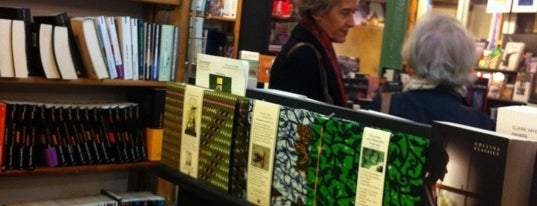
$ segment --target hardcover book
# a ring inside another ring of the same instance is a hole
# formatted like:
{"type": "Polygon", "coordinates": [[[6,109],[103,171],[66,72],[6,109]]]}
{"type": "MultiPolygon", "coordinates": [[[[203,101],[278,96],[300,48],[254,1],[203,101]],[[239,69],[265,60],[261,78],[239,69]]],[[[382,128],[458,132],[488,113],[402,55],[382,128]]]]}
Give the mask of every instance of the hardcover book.
{"type": "Polygon", "coordinates": [[[164,112],[163,131],[163,140],[162,157],[161,162],[166,165],[179,171],[180,150],[181,144],[182,119],[183,111],[183,106],[185,90],[185,84],[176,82],[168,82],[167,84],[165,106],[164,112]]]}
{"type": "Polygon", "coordinates": [[[531,139],[537,141],[537,125],[534,124],[537,119],[537,108],[528,106],[516,105],[511,106],[499,107],[497,112],[496,121],[496,132],[531,139]]]}
{"type": "MultiPolygon", "coordinates": [[[[33,18],[35,23],[39,24],[43,23],[52,25],[66,27],[68,32],[68,36],[67,39],[72,60],[76,71],[76,75],[79,77],[87,77],[87,73],[86,73],[80,52],[80,49],[77,43],[73,33],[71,24],[68,16],[66,12],[62,12],[53,15],[39,16],[34,16],[33,18]]],[[[32,75],[32,73],[29,74],[32,75]]]]}
{"type": "Polygon", "coordinates": [[[438,204],[459,205],[528,205],[529,201],[533,170],[537,148],[537,142],[534,140],[507,135],[458,124],[445,122],[433,122],[432,140],[435,145],[442,145],[439,149],[446,152],[433,151],[428,158],[435,161],[430,163],[437,164],[431,168],[438,168],[432,171],[439,175],[441,182],[436,183],[433,199],[437,200],[438,204]]]}
{"type": "Polygon", "coordinates": [[[248,76],[248,64],[246,61],[224,57],[202,54],[198,54],[196,73],[196,86],[222,91],[241,96],[244,96],[246,92],[248,76]]]}
{"type": "MultiPolygon", "coordinates": [[[[312,125],[313,130],[312,141],[310,148],[310,157],[307,174],[307,204],[328,205],[355,205],[357,186],[361,184],[358,180],[358,167],[361,156],[360,151],[364,129],[367,125],[362,123],[333,117],[329,119],[325,117],[317,117],[312,125]]],[[[382,197],[382,205],[417,205],[422,204],[421,192],[424,180],[426,156],[429,146],[429,139],[408,133],[397,131],[391,131],[376,125],[374,128],[392,133],[388,149],[385,182],[382,197]],[[407,181],[400,182],[401,178],[407,181]]]]}
{"type": "Polygon", "coordinates": [[[233,130],[235,118],[235,113],[237,101],[237,97],[233,95],[219,91],[205,90],[203,97],[203,103],[201,115],[201,130],[200,140],[198,178],[228,193],[229,189],[230,163],[232,155],[233,130]]]}
{"type": "Polygon", "coordinates": [[[280,110],[278,129],[275,152],[273,181],[272,184],[271,205],[305,205],[307,196],[307,180],[306,175],[308,168],[308,164],[311,140],[312,140],[312,125],[316,116],[324,116],[304,109],[300,109],[284,106],[282,106],[280,110]]]}
{"type": "Polygon", "coordinates": [[[78,18],[71,18],[71,24],[75,38],[80,48],[81,56],[89,78],[96,79],[105,79],[109,78],[109,76],[104,57],[100,48],[95,26],[93,18],[76,17],[78,18]]]}

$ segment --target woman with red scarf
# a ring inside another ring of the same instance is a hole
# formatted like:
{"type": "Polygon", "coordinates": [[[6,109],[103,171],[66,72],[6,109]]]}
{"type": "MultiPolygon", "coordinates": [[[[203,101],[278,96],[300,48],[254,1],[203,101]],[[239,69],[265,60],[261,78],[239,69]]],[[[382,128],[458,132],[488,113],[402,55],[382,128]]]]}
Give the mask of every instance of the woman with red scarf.
{"type": "Polygon", "coordinates": [[[332,43],[343,43],[350,29],[355,26],[353,17],[358,7],[359,0],[301,0],[298,3],[299,24],[294,28],[288,40],[275,60],[272,67],[269,88],[287,91],[307,96],[309,98],[321,101],[338,106],[346,106],[347,101],[344,89],[341,72],[337,60],[332,43]]]}

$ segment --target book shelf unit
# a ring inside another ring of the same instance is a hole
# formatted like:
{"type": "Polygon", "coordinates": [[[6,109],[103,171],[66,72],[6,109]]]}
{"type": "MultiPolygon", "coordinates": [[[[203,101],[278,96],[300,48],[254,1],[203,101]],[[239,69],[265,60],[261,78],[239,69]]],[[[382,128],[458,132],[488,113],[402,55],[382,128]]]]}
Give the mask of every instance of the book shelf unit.
{"type": "MultiPolygon", "coordinates": [[[[39,166],[32,170],[10,170],[0,172],[0,205],[11,203],[35,200],[98,194],[101,189],[121,189],[117,192],[149,190],[157,193],[155,170],[160,162],[156,161],[143,161],[139,162],[70,166],[49,168],[39,166]]],[[[124,102],[129,100],[129,93],[140,91],[149,88],[166,88],[166,82],[135,80],[125,80],[105,79],[101,80],[82,78],[74,80],[48,79],[44,77],[30,77],[28,78],[0,78],[0,99],[5,99],[19,101],[36,101],[66,103],[105,103],[124,102]]],[[[124,0],[111,2],[102,0],[97,2],[80,0],[71,1],[61,0],[27,1],[0,0],[1,5],[7,7],[26,7],[31,9],[33,15],[53,15],[59,12],[66,11],[70,17],[74,16],[113,15],[129,15],[139,17],[149,22],[153,22],[152,17],[163,7],[174,13],[169,23],[179,27],[180,31],[176,76],[176,80],[182,80],[184,76],[188,33],[188,3],[178,0],[124,0]]]]}

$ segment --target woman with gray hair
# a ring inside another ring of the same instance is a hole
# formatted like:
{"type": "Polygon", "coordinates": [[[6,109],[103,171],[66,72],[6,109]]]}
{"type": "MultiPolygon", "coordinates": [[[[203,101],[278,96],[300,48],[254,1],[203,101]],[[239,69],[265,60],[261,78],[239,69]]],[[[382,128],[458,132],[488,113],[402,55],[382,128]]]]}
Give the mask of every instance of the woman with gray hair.
{"type": "Polygon", "coordinates": [[[419,20],[414,28],[413,32],[404,43],[402,51],[402,56],[414,74],[404,87],[403,92],[390,95],[378,95],[368,107],[372,110],[382,111],[384,105],[386,113],[430,125],[434,120],[453,122],[490,130],[495,130],[495,122],[480,111],[470,107],[465,97],[466,93],[466,86],[473,82],[471,74],[477,61],[477,55],[475,47],[475,42],[472,36],[462,25],[458,20],[446,15],[426,15],[419,20]]]}
{"type": "Polygon", "coordinates": [[[299,24],[293,29],[289,38],[276,58],[272,67],[269,88],[282,90],[304,95],[309,98],[340,106],[346,106],[346,97],[342,80],[342,76],[332,44],[333,42],[340,43],[344,42],[350,29],[355,26],[354,19],[354,14],[358,7],[359,0],[299,0],[298,5],[299,24]]]}

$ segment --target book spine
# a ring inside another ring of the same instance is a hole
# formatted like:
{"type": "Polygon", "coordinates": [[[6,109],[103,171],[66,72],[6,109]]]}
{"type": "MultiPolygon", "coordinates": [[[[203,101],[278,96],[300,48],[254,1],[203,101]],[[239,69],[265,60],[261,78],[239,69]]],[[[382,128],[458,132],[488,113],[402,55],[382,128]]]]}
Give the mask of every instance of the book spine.
{"type": "Polygon", "coordinates": [[[125,79],[124,72],[122,56],[119,44],[118,34],[117,32],[116,25],[114,17],[105,17],[107,27],[110,35],[109,36],[112,50],[114,58],[116,71],[118,75],[118,79],[125,79]]]}
{"type": "Polygon", "coordinates": [[[121,51],[123,66],[125,79],[129,80],[133,79],[132,66],[132,52],[131,27],[130,16],[122,16],[120,17],[115,17],[116,23],[118,30],[119,44],[121,51]]]}
{"type": "Polygon", "coordinates": [[[138,38],[140,38],[138,35],[139,31],[138,24],[138,19],[136,18],[131,18],[131,25],[130,30],[131,28],[131,32],[132,58],[132,72],[134,81],[139,79],[139,73],[138,69],[139,67],[139,54],[138,56],[139,49],[138,38]]]}
{"type": "Polygon", "coordinates": [[[161,54],[159,53],[160,49],[160,46],[161,24],[155,24],[154,34],[153,37],[154,37],[153,52],[152,66],[151,73],[151,80],[157,81],[158,79],[160,66],[159,63],[160,58],[159,60],[161,54]]]}
{"type": "MultiPolygon", "coordinates": [[[[7,106],[5,103],[1,102],[0,103],[0,167],[3,166],[4,162],[4,144],[5,138],[6,120],[7,110],[7,106]]],[[[0,170],[0,174],[2,171],[3,170],[0,170]]]]}
{"type": "Polygon", "coordinates": [[[102,49],[102,53],[103,53],[105,57],[105,61],[107,65],[108,71],[111,79],[115,79],[118,78],[118,74],[116,68],[115,69],[116,63],[115,65],[114,57],[108,31],[105,20],[105,16],[99,16],[95,18],[94,22],[95,21],[98,39],[99,39],[100,45],[102,49]]]}

